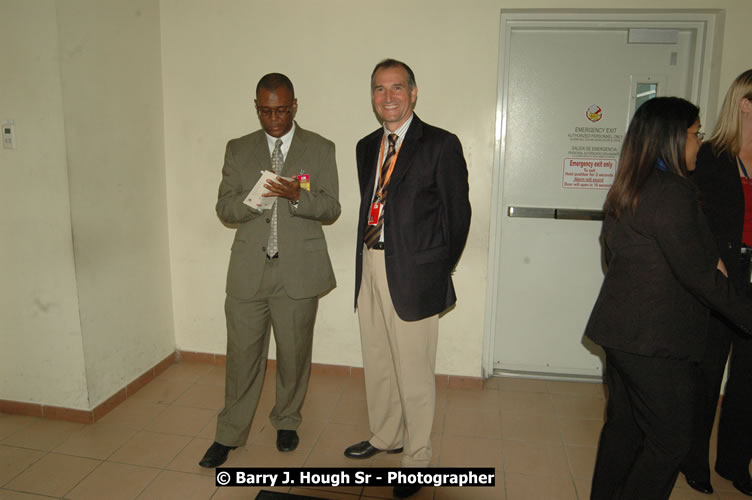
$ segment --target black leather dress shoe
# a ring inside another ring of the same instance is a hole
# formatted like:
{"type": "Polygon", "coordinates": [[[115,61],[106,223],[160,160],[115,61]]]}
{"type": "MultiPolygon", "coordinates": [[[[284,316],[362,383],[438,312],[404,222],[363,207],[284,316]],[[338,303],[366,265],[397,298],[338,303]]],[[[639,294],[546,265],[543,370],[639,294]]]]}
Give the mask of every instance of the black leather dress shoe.
{"type": "Polygon", "coordinates": [[[692,479],[685,476],[687,484],[692,488],[697,491],[706,494],[712,494],[714,491],[710,482],[706,480],[702,480],[692,479]]]}
{"type": "Polygon", "coordinates": [[[379,453],[384,452],[391,454],[401,453],[404,449],[402,447],[391,450],[385,450],[379,449],[371,445],[370,441],[363,441],[347,448],[344,453],[347,458],[358,459],[367,459],[379,453]]]}
{"type": "Polygon", "coordinates": [[[752,496],[752,478],[748,475],[742,479],[739,479],[732,481],[733,486],[739,491],[745,495],[752,496]]]}
{"type": "Polygon", "coordinates": [[[210,468],[216,468],[223,464],[226,460],[230,451],[237,447],[232,446],[232,447],[223,445],[215,441],[208,449],[199,464],[201,467],[210,468]]]}
{"type": "Polygon", "coordinates": [[[419,491],[423,487],[420,485],[398,485],[393,487],[393,496],[397,498],[407,498],[413,495],[419,491]]]}
{"type": "Polygon", "coordinates": [[[295,450],[297,448],[299,441],[298,433],[294,430],[277,430],[277,436],[276,445],[278,450],[282,452],[286,452],[295,450]]]}

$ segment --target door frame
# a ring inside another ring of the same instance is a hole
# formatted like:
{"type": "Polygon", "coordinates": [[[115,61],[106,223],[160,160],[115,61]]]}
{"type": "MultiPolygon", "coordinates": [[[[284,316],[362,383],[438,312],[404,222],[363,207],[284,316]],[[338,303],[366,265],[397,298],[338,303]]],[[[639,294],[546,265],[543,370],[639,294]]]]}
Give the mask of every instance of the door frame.
{"type": "MultiPolygon", "coordinates": [[[[506,131],[509,93],[508,88],[509,81],[508,62],[511,56],[511,35],[516,30],[555,28],[565,28],[580,29],[589,27],[606,28],[626,28],[693,29],[696,33],[694,58],[689,100],[701,106],[705,130],[712,130],[716,116],[720,59],[725,11],[720,9],[712,10],[644,10],[520,9],[501,9],[500,21],[499,57],[491,203],[488,266],[487,297],[483,346],[482,374],[485,379],[495,374],[494,358],[498,321],[496,306],[504,277],[500,275],[501,232],[501,221],[506,215],[505,202],[502,198],[506,148],[506,131]]],[[[504,375],[549,378],[569,378],[564,375],[505,372],[501,369],[495,371],[504,375]]]]}

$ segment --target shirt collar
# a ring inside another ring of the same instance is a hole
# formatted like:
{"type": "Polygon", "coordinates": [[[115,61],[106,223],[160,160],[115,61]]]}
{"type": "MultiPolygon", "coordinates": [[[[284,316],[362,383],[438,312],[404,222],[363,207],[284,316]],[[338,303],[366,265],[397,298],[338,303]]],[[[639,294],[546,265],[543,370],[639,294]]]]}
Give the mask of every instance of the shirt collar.
{"type": "Polygon", "coordinates": [[[398,129],[393,132],[387,129],[386,124],[383,124],[384,134],[385,137],[394,132],[398,137],[398,143],[400,143],[404,137],[415,115],[412,111],[409,117],[398,129]]]}
{"type": "MultiPolygon", "coordinates": [[[[286,134],[279,138],[283,141],[283,150],[288,150],[292,141],[293,136],[296,129],[296,124],[293,120],[292,128],[286,134]]],[[[275,146],[277,138],[272,136],[265,132],[264,133],[270,150],[273,150],[275,146]]]]}

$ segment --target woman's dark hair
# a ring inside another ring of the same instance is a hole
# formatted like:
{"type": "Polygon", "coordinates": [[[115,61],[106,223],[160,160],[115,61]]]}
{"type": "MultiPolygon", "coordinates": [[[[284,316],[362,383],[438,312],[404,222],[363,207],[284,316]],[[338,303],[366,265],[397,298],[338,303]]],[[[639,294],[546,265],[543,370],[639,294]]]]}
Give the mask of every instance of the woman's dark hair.
{"type": "Polygon", "coordinates": [[[608,193],[604,207],[606,213],[618,218],[627,210],[633,210],[637,207],[640,191],[646,180],[654,171],[660,160],[667,170],[683,177],[688,173],[685,155],[685,148],[688,135],[687,130],[699,119],[699,108],[686,100],[675,97],[659,97],[647,101],[637,110],[630,124],[624,139],[614,183],[608,193]]]}

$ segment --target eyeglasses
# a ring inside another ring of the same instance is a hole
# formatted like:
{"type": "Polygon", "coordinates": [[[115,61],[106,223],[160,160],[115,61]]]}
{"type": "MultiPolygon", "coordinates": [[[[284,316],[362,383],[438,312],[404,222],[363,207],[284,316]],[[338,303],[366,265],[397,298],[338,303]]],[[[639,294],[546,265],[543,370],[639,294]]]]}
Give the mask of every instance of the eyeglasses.
{"type": "Polygon", "coordinates": [[[699,132],[690,133],[697,136],[698,140],[703,141],[704,138],[706,134],[703,132],[697,131],[699,132]]]}
{"type": "Polygon", "coordinates": [[[289,114],[292,110],[293,104],[288,105],[275,108],[261,107],[256,107],[258,114],[266,118],[270,117],[274,114],[281,115],[289,114]]]}

